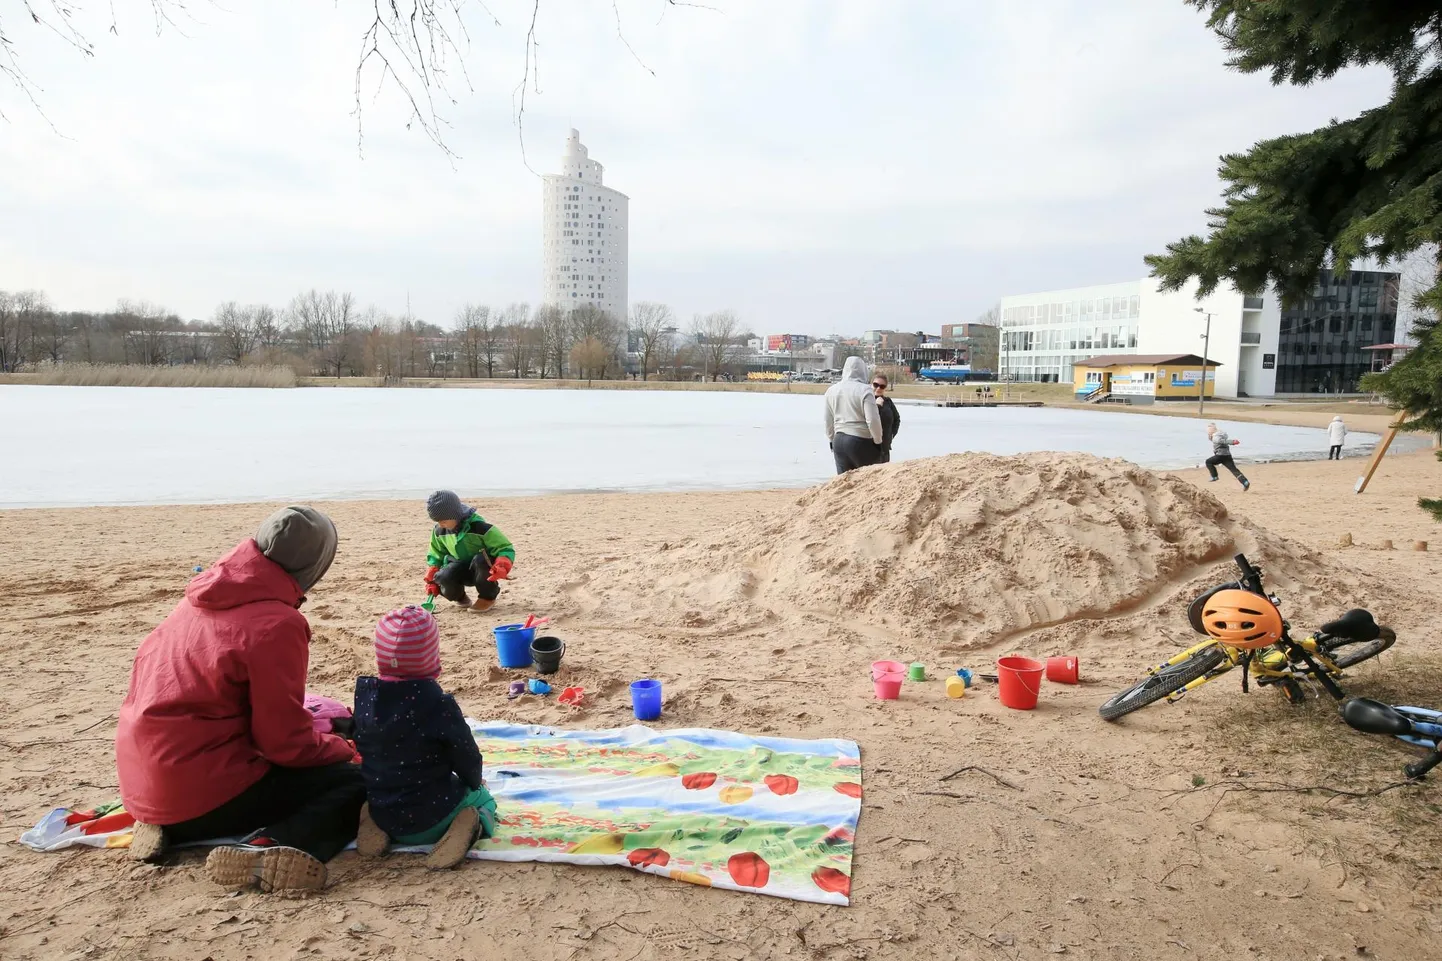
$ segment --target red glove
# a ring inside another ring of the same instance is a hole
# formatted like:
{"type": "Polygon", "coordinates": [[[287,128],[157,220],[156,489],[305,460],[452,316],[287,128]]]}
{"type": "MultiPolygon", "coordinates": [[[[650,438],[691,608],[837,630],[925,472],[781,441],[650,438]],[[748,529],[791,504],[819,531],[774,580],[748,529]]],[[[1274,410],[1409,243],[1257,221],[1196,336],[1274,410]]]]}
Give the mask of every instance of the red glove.
{"type": "Polygon", "coordinates": [[[507,579],[513,567],[513,562],[507,557],[502,556],[497,558],[492,562],[490,575],[487,579],[492,582],[497,582],[501,580],[507,579]]]}
{"type": "Polygon", "coordinates": [[[430,566],[427,571],[424,579],[427,584],[433,583],[436,575],[440,570],[440,566],[430,566]]]}
{"type": "Polygon", "coordinates": [[[433,580],[426,583],[426,592],[427,596],[432,597],[439,596],[441,592],[439,587],[433,580]]]}
{"type": "Polygon", "coordinates": [[[1240,441],[1235,439],[1231,442],[1233,446],[1235,446],[1240,445],[1240,441]]]}

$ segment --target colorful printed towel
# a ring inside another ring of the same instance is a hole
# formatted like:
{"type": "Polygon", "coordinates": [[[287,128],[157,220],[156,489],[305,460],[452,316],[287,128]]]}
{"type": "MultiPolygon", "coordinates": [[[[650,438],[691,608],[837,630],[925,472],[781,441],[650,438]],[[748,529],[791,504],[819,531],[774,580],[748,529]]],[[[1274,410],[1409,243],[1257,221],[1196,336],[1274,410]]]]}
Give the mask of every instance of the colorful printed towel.
{"type": "MultiPolygon", "coordinates": [[[[623,866],[700,885],[828,904],[849,904],[853,845],[861,799],[859,748],[851,741],[754,737],[707,729],[654,730],[641,726],[599,731],[572,731],[534,726],[471,722],[501,818],[496,837],[478,841],[469,856],[481,859],[623,866]]],[[[55,810],[20,840],[38,851],[78,845],[128,846],[131,820],[113,805],[96,814],[55,810]]]]}

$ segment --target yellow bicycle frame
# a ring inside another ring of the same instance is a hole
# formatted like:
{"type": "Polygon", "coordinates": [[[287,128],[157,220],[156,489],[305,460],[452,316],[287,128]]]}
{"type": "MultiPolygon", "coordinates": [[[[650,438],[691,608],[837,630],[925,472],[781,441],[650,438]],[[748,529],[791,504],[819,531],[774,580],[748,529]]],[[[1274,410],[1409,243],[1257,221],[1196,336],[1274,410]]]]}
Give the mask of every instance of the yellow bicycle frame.
{"type": "MultiPolygon", "coordinates": [[[[1250,675],[1257,678],[1278,679],[1297,675],[1291,670],[1292,660],[1285,648],[1293,643],[1313,656],[1319,666],[1333,676],[1340,676],[1341,670],[1330,657],[1321,651],[1314,636],[1309,636],[1298,643],[1287,636],[1282,641],[1258,651],[1251,661],[1250,675]]],[[[1169,695],[1167,701],[1171,703],[1193,690],[1231,670],[1241,663],[1246,651],[1222,644],[1214,639],[1198,644],[1177,654],[1159,668],[1149,670],[1149,675],[1155,675],[1162,668],[1176,665],[1210,648],[1219,647],[1228,659],[1222,665],[1169,695]]]]}

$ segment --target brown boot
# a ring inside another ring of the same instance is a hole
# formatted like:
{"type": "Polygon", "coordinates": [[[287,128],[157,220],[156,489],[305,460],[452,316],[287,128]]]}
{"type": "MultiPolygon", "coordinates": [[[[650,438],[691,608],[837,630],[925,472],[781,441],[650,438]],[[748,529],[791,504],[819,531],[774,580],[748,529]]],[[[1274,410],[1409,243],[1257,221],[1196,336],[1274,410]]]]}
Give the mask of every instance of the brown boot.
{"type": "Polygon", "coordinates": [[[480,826],[479,814],[474,807],[465,807],[458,813],[441,839],[436,843],[426,859],[426,867],[431,870],[440,870],[454,867],[462,862],[479,834],[480,826]]]}
{"type": "Polygon", "coordinates": [[[477,600],[471,605],[471,609],[476,612],[484,612],[489,610],[496,604],[494,599],[477,598],[477,600]]]}
{"type": "Polygon", "coordinates": [[[375,824],[370,815],[368,803],[361,810],[356,845],[358,855],[362,857],[379,857],[385,855],[390,843],[390,837],[375,824]]]}
{"type": "Polygon", "coordinates": [[[205,866],[207,875],[214,883],[237,890],[254,885],[264,892],[288,890],[320,890],[325,886],[327,873],[325,864],[304,851],[286,846],[257,846],[248,844],[215,848],[208,857],[205,866]]]}
{"type": "Polygon", "coordinates": [[[155,863],[161,860],[166,853],[167,845],[163,830],[160,826],[138,822],[133,825],[131,842],[129,848],[129,856],[133,860],[149,863],[155,863]]]}

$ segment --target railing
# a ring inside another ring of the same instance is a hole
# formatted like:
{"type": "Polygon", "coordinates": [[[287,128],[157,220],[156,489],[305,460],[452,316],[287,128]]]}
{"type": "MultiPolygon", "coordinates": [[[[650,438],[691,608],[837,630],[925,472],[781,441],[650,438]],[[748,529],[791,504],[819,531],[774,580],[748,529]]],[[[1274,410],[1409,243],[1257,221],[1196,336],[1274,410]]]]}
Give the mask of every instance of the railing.
{"type": "Polygon", "coordinates": [[[1244,297],[1243,310],[1259,310],[1263,309],[1263,298],[1259,297],[1244,297]]]}
{"type": "Polygon", "coordinates": [[[1242,345],[1260,345],[1261,341],[1261,336],[1260,332],[1249,332],[1243,331],[1241,334],[1241,339],[1240,341],[1242,345]]]}

